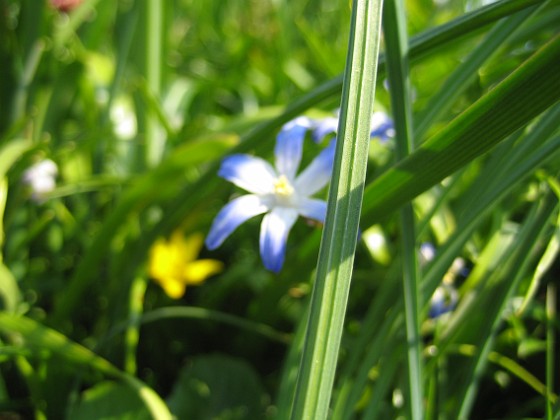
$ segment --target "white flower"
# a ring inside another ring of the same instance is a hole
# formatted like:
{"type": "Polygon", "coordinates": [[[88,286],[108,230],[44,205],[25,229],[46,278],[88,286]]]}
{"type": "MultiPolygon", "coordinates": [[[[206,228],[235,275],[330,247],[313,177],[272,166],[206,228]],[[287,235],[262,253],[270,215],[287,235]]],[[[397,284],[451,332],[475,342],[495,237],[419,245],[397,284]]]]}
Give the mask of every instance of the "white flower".
{"type": "Polygon", "coordinates": [[[23,175],[22,181],[30,186],[32,193],[31,198],[37,202],[42,202],[47,194],[52,191],[53,191],[56,186],[55,178],[58,173],[57,165],[51,159],[46,159],[35,164],[26,170],[23,175]]]}

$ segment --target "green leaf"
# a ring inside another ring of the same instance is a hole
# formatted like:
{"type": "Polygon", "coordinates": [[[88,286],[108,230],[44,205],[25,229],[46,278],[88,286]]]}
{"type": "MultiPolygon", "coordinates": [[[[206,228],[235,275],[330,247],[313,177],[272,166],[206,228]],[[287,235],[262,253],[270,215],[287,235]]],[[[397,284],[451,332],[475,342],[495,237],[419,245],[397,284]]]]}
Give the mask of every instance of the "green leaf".
{"type": "Polygon", "coordinates": [[[136,420],[151,419],[150,413],[143,404],[141,399],[128,386],[110,381],[104,381],[83,392],[79,400],[69,407],[69,413],[68,418],[76,420],[96,420],[100,419],[109,420],[136,420]]]}
{"type": "Polygon", "coordinates": [[[262,406],[263,390],[258,377],[253,368],[244,361],[226,355],[216,354],[196,357],[190,361],[180,372],[179,377],[168,400],[169,407],[174,415],[179,419],[216,420],[231,420],[254,419],[262,417],[263,408],[262,406]]]}
{"type": "Polygon", "coordinates": [[[16,280],[8,268],[0,261],[0,311],[3,310],[12,313],[16,312],[21,300],[21,294],[16,280]]]}
{"type": "Polygon", "coordinates": [[[0,149],[0,179],[4,178],[4,177],[10,168],[22,155],[33,147],[33,144],[29,140],[25,139],[16,139],[10,141],[1,148],[0,149]]]}

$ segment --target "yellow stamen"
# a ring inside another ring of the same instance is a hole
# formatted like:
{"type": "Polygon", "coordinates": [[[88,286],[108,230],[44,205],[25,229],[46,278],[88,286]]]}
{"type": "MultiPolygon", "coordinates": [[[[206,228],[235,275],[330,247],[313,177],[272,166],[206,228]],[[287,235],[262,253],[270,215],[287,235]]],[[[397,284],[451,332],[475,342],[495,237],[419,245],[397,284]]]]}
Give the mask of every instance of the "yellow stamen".
{"type": "Polygon", "coordinates": [[[274,191],[276,195],[287,197],[292,195],[294,191],[294,190],[289,181],[285,175],[282,175],[275,181],[274,186],[274,191]]]}

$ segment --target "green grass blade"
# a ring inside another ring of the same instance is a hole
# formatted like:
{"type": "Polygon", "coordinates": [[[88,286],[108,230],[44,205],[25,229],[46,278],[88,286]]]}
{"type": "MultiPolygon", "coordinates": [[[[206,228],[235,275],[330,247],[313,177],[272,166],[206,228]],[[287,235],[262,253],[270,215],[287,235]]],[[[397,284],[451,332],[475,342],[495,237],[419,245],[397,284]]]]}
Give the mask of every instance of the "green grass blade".
{"type": "MultiPolygon", "coordinates": [[[[406,338],[408,393],[407,401],[408,417],[412,419],[421,419],[423,415],[423,383],[421,359],[421,342],[419,308],[421,304],[418,291],[420,280],[417,258],[416,235],[416,226],[414,212],[411,203],[406,203],[400,211],[400,220],[402,244],[402,277],[406,338]]],[[[411,95],[409,69],[409,51],[404,4],[402,0],[389,0],[384,4],[383,19],[386,49],[386,58],[387,70],[396,135],[396,147],[395,152],[397,161],[404,159],[413,151],[414,144],[412,121],[411,95]]]]}
{"type": "Polygon", "coordinates": [[[463,195],[463,203],[458,206],[463,209],[458,216],[457,227],[454,234],[444,245],[424,275],[423,294],[425,301],[431,295],[455,257],[475,230],[486,217],[515,185],[532,174],[539,167],[558,154],[560,143],[560,136],[550,137],[556,129],[556,123],[560,110],[560,106],[556,105],[544,115],[528,134],[521,139],[518,132],[503,144],[506,148],[500,147],[493,151],[485,168],[479,177],[463,195]]]}
{"type": "Polygon", "coordinates": [[[534,13],[537,7],[533,7],[521,11],[505,19],[497,24],[488,34],[484,40],[464,61],[451,75],[426,106],[423,113],[417,117],[419,122],[415,129],[415,137],[421,139],[428,130],[437,119],[446,112],[453,103],[470,84],[476,76],[479,69],[485,61],[489,59],[508,38],[510,38],[517,28],[534,13]]]}
{"type": "MultiPolygon", "coordinates": [[[[396,277],[393,281],[383,281],[381,287],[373,298],[372,302],[362,320],[361,332],[354,344],[348,351],[345,364],[341,369],[337,396],[334,408],[334,418],[341,419],[351,419],[354,408],[363,393],[363,389],[368,380],[368,371],[382,355],[384,346],[391,338],[391,328],[396,315],[396,310],[387,315],[391,308],[402,294],[396,277]],[[375,340],[379,340],[383,345],[375,345],[375,340]]],[[[402,306],[397,309],[402,311],[402,306]]]]}
{"type": "Polygon", "coordinates": [[[141,318],[144,307],[145,294],[148,283],[148,278],[138,276],[132,283],[130,290],[128,314],[129,314],[129,322],[125,333],[124,366],[124,371],[131,375],[136,375],[137,368],[136,353],[140,337],[140,328],[141,318]]]}
{"type": "Polygon", "coordinates": [[[357,238],[359,217],[366,172],[371,117],[373,108],[377,63],[381,26],[381,1],[356,0],[353,4],[352,22],[342,101],[336,153],[332,180],[329,192],[327,216],[320,249],[317,273],[312,295],[307,330],[291,419],[326,419],[333,385],[344,321],[357,238]]]}
{"type": "Polygon", "coordinates": [[[292,341],[290,335],[276,330],[265,324],[254,322],[241,317],[221,312],[199,307],[181,306],[175,307],[161,307],[148,312],[143,313],[139,317],[130,319],[126,322],[115,326],[110,332],[105,339],[108,340],[131,326],[140,325],[171,319],[178,319],[178,318],[195,320],[210,321],[221,323],[250,332],[254,333],[273,341],[284,344],[288,344],[292,341]]]}
{"type": "Polygon", "coordinates": [[[154,391],[136,378],[120,370],[106,360],[84,347],[70,340],[64,335],[29,318],[0,313],[0,331],[9,336],[13,334],[21,334],[28,346],[41,350],[47,350],[61,357],[68,363],[75,364],[80,366],[93,368],[106,375],[120,379],[130,386],[144,402],[155,420],[170,420],[172,416],[166,405],[154,391]]]}
{"type": "Polygon", "coordinates": [[[13,313],[17,312],[18,306],[22,299],[21,293],[19,289],[17,281],[9,269],[2,263],[0,258],[0,309],[7,312],[13,313]]]}
{"type": "Polygon", "coordinates": [[[528,60],[500,84],[455,119],[450,124],[427,141],[406,159],[400,162],[369,185],[365,191],[363,217],[368,224],[373,224],[376,219],[389,213],[451,174],[473,159],[483,154],[518,129],[525,125],[560,99],[560,37],[556,37],[528,60]]]}
{"type": "Polygon", "coordinates": [[[56,30],[53,36],[56,48],[62,48],[76,32],[80,26],[86,22],[88,18],[90,18],[100,0],[85,0],[69,15],[69,19],[55,29],[56,30]]]}
{"type": "MultiPolygon", "coordinates": [[[[508,371],[523,381],[537,392],[546,397],[550,403],[554,403],[558,399],[557,395],[552,392],[547,393],[546,385],[542,383],[539,379],[532,374],[526,369],[514,360],[501,354],[492,351],[488,355],[488,361],[499,366],[508,371]]],[[[457,346],[452,346],[450,349],[451,352],[456,352],[462,355],[471,357],[477,355],[477,349],[475,346],[467,344],[462,344],[457,346]]]]}
{"type": "MultiPolygon", "coordinates": [[[[163,59],[162,45],[163,31],[163,14],[164,2],[157,0],[146,0],[145,5],[144,16],[146,20],[145,43],[146,47],[145,62],[145,74],[147,86],[150,96],[156,99],[160,99],[161,79],[161,70],[163,59]]],[[[159,135],[159,122],[155,111],[148,105],[145,110],[144,120],[145,138],[145,163],[147,167],[152,167],[158,164],[163,156],[165,145],[165,138],[159,135]]]]}
{"type": "Polygon", "coordinates": [[[475,31],[502,18],[534,5],[545,3],[545,0],[516,0],[508,1],[506,0],[497,2],[480,8],[472,12],[463,15],[454,20],[411,38],[411,57],[417,59],[436,52],[443,44],[459,40],[466,35],[475,31]]]}
{"type": "Polygon", "coordinates": [[[548,244],[531,277],[529,287],[524,297],[523,302],[516,312],[518,317],[525,312],[528,306],[533,300],[541,284],[541,280],[557,259],[560,248],[560,213],[557,219],[555,231],[552,236],[548,244]]]}
{"type": "MultiPolygon", "coordinates": [[[[523,136],[521,131],[511,136],[492,152],[491,159],[488,163],[476,182],[470,187],[468,192],[461,199],[461,203],[488,203],[494,200],[498,191],[503,190],[505,184],[509,183],[513,175],[529,172],[534,165],[532,157],[548,143],[550,138],[558,128],[557,122],[560,117],[560,107],[558,103],[545,113],[527,135],[523,136]]],[[[467,211],[463,210],[457,214],[458,219],[464,219],[467,215],[467,211]]],[[[551,148],[550,152],[555,151],[551,148]]]]}
{"type": "Polygon", "coordinates": [[[553,412],[552,399],[554,387],[555,357],[555,342],[556,336],[554,324],[557,315],[556,294],[556,286],[552,284],[547,285],[546,300],[547,329],[546,338],[547,347],[546,352],[546,378],[547,414],[547,419],[552,419],[554,415],[553,412]]]}
{"type": "MultiPolygon", "coordinates": [[[[531,252],[539,243],[538,239],[542,232],[547,226],[551,216],[558,204],[552,194],[548,194],[541,203],[538,203],[538,210],[529,215],[515,242],[507,262],[507,271],[503,273],[502,280],[491,292],[486,294],[486,299],[480,300],[480,304],[473,309],[480,314],[484,313],[484,322],[475,324],[480,327],[475,331],[478,351],[472,362],[469,370],[461,375],[463,389],[459,388],[458,394],[460,405],[456,413],[456,418],[468,418],[478,387],[478,379],[490,352],[498,326],[501,321],[501,315],[512,294],[517,288],[521,279],[525,274],[531,259],[531,252]]],[[[467,335],[472,334],[472,329],[466,323],[462,327],[462,331],[466,331],[467,335]]],[[[459,337],[460,342],[464,342],[464,338],[459,337]]],[[[471,319],[477,319],[474,315],[471,319]]]]}
{"type": "Polygon", "coordinates": [[[0,151],[0,179],[5,177],[8,171],[15,162],[26,152],[32,148],[32,144],[29,140],[25,139],[16,139],[4,144],[0,151]]]}

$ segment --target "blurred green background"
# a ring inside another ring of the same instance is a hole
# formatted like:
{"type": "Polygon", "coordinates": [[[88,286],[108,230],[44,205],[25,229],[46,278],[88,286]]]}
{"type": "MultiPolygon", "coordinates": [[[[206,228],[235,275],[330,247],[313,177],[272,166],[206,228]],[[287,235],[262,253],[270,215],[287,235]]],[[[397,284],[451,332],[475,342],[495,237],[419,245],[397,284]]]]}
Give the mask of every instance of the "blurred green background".
{"type": "MultiPolygon", "coordinates": [[[[136,378],[158,394],[177,418],[208,419],[282,418],[290,399],[322,227],[299,221],[290,233],[285,268],[277,275],[264,270],[258,252],[259,217],[241,226],[216,252],[201,248],[199,257],[220,260],[226,269],[176,299],[168,296],[147,272],[152,243],[175,232],[206,234],[215,215],[239,191],[216,175],[221,158],[235,150],[272,159],[275,136],[282,123],[303,112],[315,119],[334,115],[340,103],[340,76],[344,70],[352,6],[348,0],[212,0],[132,1],[85,0],[66,10],[40,0],[0,0],[0,298],[0,418],[149,418],[136,378]],[[46,158],[57,164],[56,187],[37,199],[23,179],[26,169],[46,158]]],[[[476,159],[415,199],[414,206],[419,223],[416,243],[432,243],[442,264],[431,271],[427,260],[421,269],[438,283],[446,276],[459,297],[459,309],[436,319],[428,317],[429,298],[421,312],[426,366],[426,418],[452,418],[470,390],[474,392],[470,418],[538,418],[558,412],[558,317],[555,311],[559,276],[558,171],[558,103],[543,116],[530,121],[481,158],[476,159]],[[497,199],[483,209],[475,207],[489,196],[497,199]],[[487,362],[471,366],[478,353],[487,362]],[[457,259],[464,265],[458,271],[449,262],[457,259]],[[483,316],[494,305],[502,311],[483,316]],[[527,168],[522,175],[514,175],[514,168],[527,168]],[[463,228],[469,237],[455,240],[463,228]]],[[[334,418],[397,418],[402,418],[405,365],[400,296],[401,244],[397,212],[363,219],[333,401],[334,418]]],[[[483,47],[497,17],[454,33],[415,57],[411,70],[415,124],[424,131],[415,139],[420,145],[504,79],[559,32],[560,12],[558,1],[504,1],[499,3],[527,13],[496,46],[483,47]],[[465,65],[486,48],[489,56],[469,71],[465,65]],[[456,72],[465,76],[455,86],[444,84],[456,72]],[[442,105],[433,99],[451,93],[457,95],[442,105]],[[425,116],[435,108],[439,113],[430,120],[425,116]]],[[[425,33],[490,6],[481,1],[406,1],[409,36],[421,43],[425,33]]],[[[368,184],[394,163],[394,141],[371,139],[368,184]]],[[[391,107],[385,74],[379,73],[375,109],[390,113],[391,107]]],[[[306,163],[325,145],[305,144],[304,159],[306,163]]]]}

